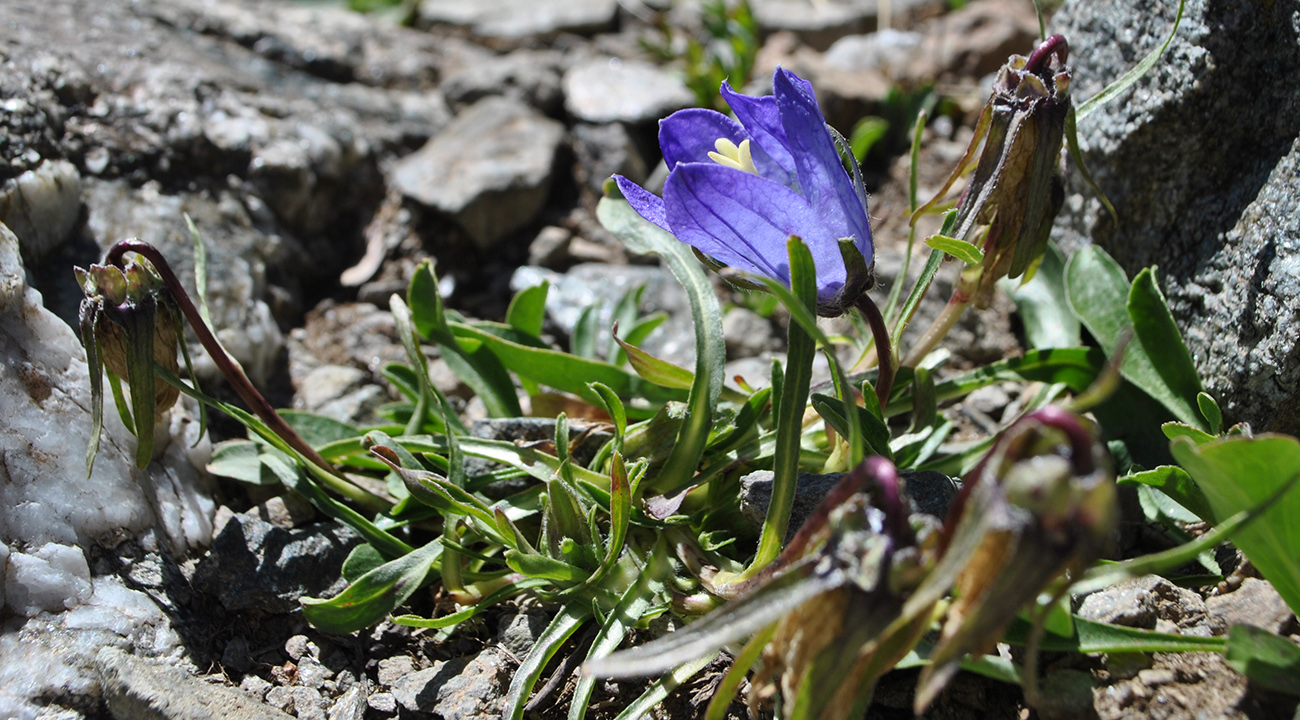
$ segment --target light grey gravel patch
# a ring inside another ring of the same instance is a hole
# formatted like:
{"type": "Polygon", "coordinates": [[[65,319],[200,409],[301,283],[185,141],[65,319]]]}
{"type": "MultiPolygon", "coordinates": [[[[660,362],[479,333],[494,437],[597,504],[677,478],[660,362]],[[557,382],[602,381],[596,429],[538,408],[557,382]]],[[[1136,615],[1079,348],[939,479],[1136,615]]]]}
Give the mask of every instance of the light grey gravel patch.
{"type": "Polygon", "coordinates": [[[258,702],[239,690],[202,681],[175,669],[158,666],[114,648],[106,647],[99,651],[94,661],[105,703],[116,720],[288,720],[291,716],[258,702]]]}

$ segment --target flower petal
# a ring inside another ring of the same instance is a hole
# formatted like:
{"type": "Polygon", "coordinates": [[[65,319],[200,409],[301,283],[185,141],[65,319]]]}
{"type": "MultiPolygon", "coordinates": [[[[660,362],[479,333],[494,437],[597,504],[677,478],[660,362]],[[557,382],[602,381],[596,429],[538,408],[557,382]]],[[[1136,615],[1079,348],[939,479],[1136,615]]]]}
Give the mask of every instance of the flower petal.
{"type": "Polygon", "coordinates": [[[845,270],[833,230],[799,193],[772,180],[710,163],[682,163],[670,175],[665,186],[665,202],[672,231],[679,239],[733,267],[789,281],[788,258],[786,243],[790,235],[798,235],[810,246],[817,269],[819,297],[833,297],[844,283],[845,270]]]}
{"type": "Polygon", "coordinates": [[[870,230],[865,207],[841,161],[816,100],[811,84],[788,71],[778,68],[773,79],[776,102],[789,147],[797,168],[800,190],[831,227],[843,228],[868,255],[871,251],[870,230]]]}
{"type": "Polygon", "coordinates": [[[625,177],[617,174],[613,176],[620,191],[635,211],[644,218],[665,230],[671,232],[666,216],[664,201],[625,177]]]}
{"type": "Polygon", "coordinates": [[[775,98],[770,96],[758,97],[745,95],[735,92],[725,80],[721,86],[721,93],[757,148],[768,157],[762,159],[755,152],[755,163],[761,174],[792,187],[797,174],[795,162],[789,150],[775,98]],[[766,166],[764,160],[770,161],[766,166]]]}
{"type": "Polygon", "coordinates": [[[708,153],[715,150],[716,139],[725,138],[737,146],[748,136],[741,124],[716,111],[699,108],[692,108],[676,112],[660,122],[659,141],[665,163],[671,172],[679,162],[709,162],[708,153]]]}

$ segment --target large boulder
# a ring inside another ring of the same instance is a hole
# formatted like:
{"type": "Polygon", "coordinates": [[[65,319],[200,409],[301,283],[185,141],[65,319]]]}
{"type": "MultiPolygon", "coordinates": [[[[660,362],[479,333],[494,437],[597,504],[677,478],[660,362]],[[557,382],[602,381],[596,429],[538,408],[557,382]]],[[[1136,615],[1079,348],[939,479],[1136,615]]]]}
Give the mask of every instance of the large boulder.
{"type": "MultiPolygon", "coordinates": [[[[1300,184],[1300,86],[1288,80],[1300,63],[1300,32],[1294,22],[1297,2],[1237,3],[1218,0],[1189,0],[1181,26],[1161,62],[1137,84],[1079,123],[1079,138],[1089,170],[1119,211],[1118,227],[1073,170],[1065,207],[1053,236],[1069,249],[1093,241],[1111,253],[1131,275],[1148,265],[1159,265],[1160,282],[1209,392],[1219,400],[1229,421],[1249,421],[1256,429],[1300,433],[1300,184]]],[[[1068,0],[1052,26],[1070,40],[1075,98],[1088,98],[1128,70],[1169,35],[1177,3],[1149,0],[1068,0]]]]}

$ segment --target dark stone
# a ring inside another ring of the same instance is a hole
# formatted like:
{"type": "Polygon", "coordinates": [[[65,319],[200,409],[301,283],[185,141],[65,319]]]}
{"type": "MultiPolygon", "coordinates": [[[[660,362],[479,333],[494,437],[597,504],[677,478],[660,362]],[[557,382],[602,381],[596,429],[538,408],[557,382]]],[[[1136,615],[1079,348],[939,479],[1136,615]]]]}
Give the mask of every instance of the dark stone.
{"type": "Polygon", "coordinates": [[[215,538],[210,553],[199,562],[193,580],[196,589],[216,596],[228,611],[254,609],[268,613],[289,613],[298,609],[298,598],[302,596],[329,597],[347,586],[338,570],[352,548],[361,541],[349,528],[333,522],[288,529],[277,527],[256,517],[236,514],[215,538]]]}

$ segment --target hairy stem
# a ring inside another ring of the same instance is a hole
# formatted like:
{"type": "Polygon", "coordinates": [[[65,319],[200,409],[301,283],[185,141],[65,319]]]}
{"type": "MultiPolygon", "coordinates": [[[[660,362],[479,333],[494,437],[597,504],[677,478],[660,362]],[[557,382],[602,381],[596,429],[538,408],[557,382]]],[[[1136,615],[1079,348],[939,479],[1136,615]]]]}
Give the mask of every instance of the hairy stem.
{"type": "Polygon", "coordinates": [[[389,504],[381,498],[355,485],[327,461],[281,418],[275,410],[253,385],[242,370],[224,350],[207,325],[163,255],[151,244],[132,238],[116,242],[105,257],[105,263],[121,267],[126,252],[133,252],[147,259],[159,274],[182,312],[194,330],[199,341],[208,352],[222,374],[248,406],[272,431],[306,459],[322,471],[321,477],[333,490],[371,510],[378,511],[386,510],[389,504]]]}

